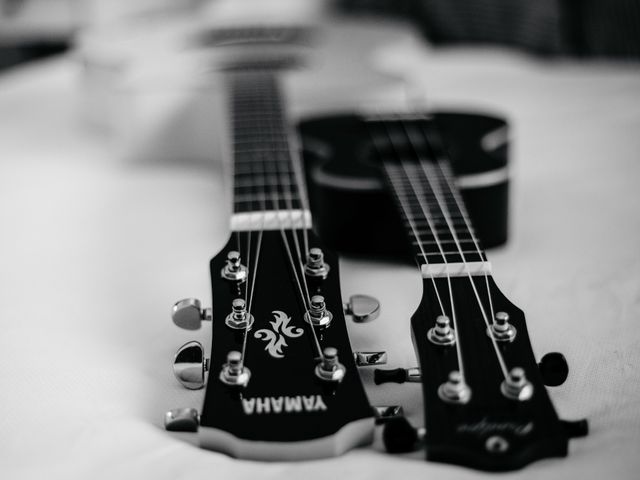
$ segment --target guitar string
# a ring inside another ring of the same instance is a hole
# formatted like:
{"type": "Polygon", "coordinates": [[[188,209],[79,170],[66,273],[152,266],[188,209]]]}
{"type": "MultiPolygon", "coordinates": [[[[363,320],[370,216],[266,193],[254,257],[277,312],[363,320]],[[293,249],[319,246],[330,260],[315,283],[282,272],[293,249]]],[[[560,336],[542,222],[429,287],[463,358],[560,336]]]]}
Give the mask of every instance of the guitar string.
{"type": "MultiPolygon", "coordinates": [[[[419,240],[419,235],[417,231],[417,226],[411,216],[405,213],[406,218],[412,231],[414,237],[421,252],[421,255],[427,264],[428,262],[426,254],[422,244],[419,240]]],[[[370,122],[366,122],[369,134],[375,149],[383,164],[383,168],[386,168],[386,164],[384,161],[384,157],[383,150],[376,139],[376,135],[372,130],[370,126],[370,122]]],[[[443,305],[433,274],[429,271],[430,278],[433,284],[436,295],[442,315],[445,315],[445,311],[443,305]]],[[[401,196],[396,194],[396,196],[401,204],[402,208],[405,212],[408,212],[408,208],[401,196]]],[[[392,184],[394,183],[388,171],[387,173],[387,177],[392,184]]],[[[394,190],[397,190],[394,184],[394,190]]]]}
{"type": "MultiPolygon", "coordinates": [[[[439,207],[442,212],[462,261],[481,313],[487,328],[490,330],[490,326],[482,299],[478,291],[474,281],[457,233],[452,223],[449,207],[443,198],[440,184],[434,189],[434,184],[431,180],[424,159],[420,157],[406,125],[403,123],[405,129],[410,142],[416,153],[416,157],[426,180],[437,201],[439,207]]],[[[507,378],[508,372],[504,359],[500,351],[495,338],[493,335],[489,335],[503,375],[507,378]]],[[[425,141],[429,144],[429,140],[425,131],[421,129],[425,141]]],[[[436,157],[435,162],[439,161],[436,157]]]]}
{"type": "MultiPolygon", "coordinates": [[[[247,271],[247,275],[251,277],[251,285],[249,288],[249,278],[246,279],[245,294],[245,303],[247,314],[247,318],[251,319],[251,314],[253,298],[262,244],[262,240],[265,223],[265,215],[263,212],[256,248],[256,256],[254,269],[252,275],[250,270],[251,242],[252,229],[250,225],[247,237],[247,260],[246,265],[247,271]]],[[[251,325],[248,322],[243,331],[243,341],[241,353],[240,368],[244,368],[246,355],[248,334],[251,325]]],[[[239,98],[236,91],[239,86],[237,78],[231,77],[235,81],[232,97],[233,106],[232,111],[234,128],[237,114],[236,103],[239,98]]],[[[249,162],[249,173],[251,178],[255,179],[256,175],[255,168],[255,161],[249,162]]],[[[266,211],[266,203],[263,195],[258,196],[260,202],[262,211],[266,211]]],[[[238,235],[238,247],[240,247],[239,234],[238,235]]],[[[253,209],[253,199],[250,208],[253,209]]],[[[253,189],[256,185],[249,187],[253,189]]]]}
{"type": "MultiPolygon", "coordinates": [[[[396,153],[397,158],[422,211],[429,228],[433,236],[445,266],[447,284],[455,342],[456,353],[458,362],[458,367],[461,377],[461,381],[466,384],[466,377],[465,366],[463,358],[462,347],[460,343],[459,332],[451,279],[448,268],[448,260],[444,251],[440,237],[435,226],[435,222],[428,205],[423,200],[424,190],[419,191],[422,185],[416,183],[414,176],[410,174],[404,157],[393,138],[392,133],[390,129],[389,122],[384,122],[386,134],[396,153]]],[[[417,240],[422,245],[422,239],[418,237],[417,240]]],[[[428,265],[428,260],[425,256],[425,261],[428,265]]],[[[398,118],[398,120],[402,125],[402,120],[398,118]]],[[[407,136],[405,132],[402,136],[407,136]]]]}
{"type": "MultiPolygon", "coordinates": [[[[280,200],[278,197],[278,181],[277,179],[280,174],[279,162],[274,158],[270,159],[274,164],[277,175],[268,176],[270,182],[272,201],[276,211],[276,217],[279,228],[288,259],[292,268],[296,284],[303,304],[308,311],[310,307],[310,297],[306,297],[301,282],[299,278],[295,260],[294,260],[292,252],[280,214],[280,200]]],[[[312,334],[319,358],[323,359],[324,357],[315,327],[312,323],[309,322],[312,334]]],[[[274,82],[274,93],[276,93],[277,85],[275,85],[276,80],[272,75],[267,79],[274,82]]],[[[305,282],[304,271],[299,272],[305,282]]],[[[283,196],[286,203],[286,194],[284,194],[284,184],[283,187],[283,196]]]]}
{"type": "MultiPolygon", "coordinates": [[[[277,212],[278,222],[283,243],[289,261],[293,271],[294,276],[303,304],[308,311],[310,307],[310,299],[305,297],[304,291],[300,280],[298,274],[296,263],[293,257],[292,251],[281,219],[279,215],[280,210],[279,207],[279,200],[277,196],[277,179],[272,186],[276,188],[272,192],[273,201],[276,206],[277,212]]],[[[309,323],[319,358],[324,358],[323,354],[314,325],[309,323]]],[[[300,272],[303,277],[305,272],[300,272]]],[[[276,169],[278,168],[276,161],[276,169]]]]}
{"type": "MultiPolygon", "coordinates": [[[[307,210],[306,193],[299,168],[301,163],[299,156],[294,151],[295,145],[289,142],[289,161],[294,171],[295,185],[298,190],[298,198],[302,207],[303,223],[302,227],[306,254],[308,254],[308,229],[305,224],[306,218],[305,214],[307,210]]],[[[297,229],[294,228],[293,209],[292,198],[294,193],[288,177],[287,179],[281,171],[280,176],[286,178],[287,182],[282,182],[283,186],[287,185],[290,196],[285,193],[285,202],[290,213],[292,224],[291,234],[294,240],[294,244],[297,256],[299,261],[300,275],[306,296],[307,306],[307,311],[310,311],[311,301],[309,291],[304,270],[304,260],[301,254],[297,233],[297,229]]],[[[325,358],[318,338],[315,326],[309,322],[318,354],[319,358],[325,358]]],[[[291,141],[294,137],[289,130],[285,120],[284,115],[281,115],[281,127],[286,133],[288,130],[288,140],[291,141]]],[[[295,273],[294,259],[286,243],[285,243],[290,260],[295,273]]]]}
{"type": "MultiPolygon", "coordinates": [[[[288,188],[284,196],[286,207],[289,212],[289,216],[291,223],[291,233],[300,267],[300,274],[307,300],[307,308],[310,309],[310,295],[305,273],[304,272],[304,260],[309,253],[308,228],[306,225],[306,214],[309,210],[307,201],[305,185],[302,174],[302,163],[300,159],[298,147],[295,137],[288,124],[284,112],[279,117],[279,125],[285,136],[284,141],[288,143],[288,148],[285,154],[288,156],[289,163],[292,167],[294,178],[289,178],[290,173],[279,172],[283,188],[284,189],[285,184],[288,188]],[[302,214],[302,228],[305,251],[305,257],[302,256],[293,211],[293,197],[295,193],[293,190],[294,185],[297,190],[297,198],[302,214]],[[295,184],[290,183],[294,180],[295,184]]],[[[274,87],[280,94],[277,83],[274,87]]],[[[279,108],[284,108],[282,101],[279,108]]]]}
{"type": "MultiPolygon", "coordinates": [[[[294,244],[300,270],[299,275],[303,282],[298,278],[298,273],[296,269],[295,261],[286,237],[286,232],[283,231],[284,238],[288,256],[295,274],[297,283],[302,284],[304,290],[303,301],[306,297],[306,307],[309,312],[311,305],[311,300],[304,270],[304,260],[301,254],[300,247],[297,235],[297,230],[294,226],[293,209],[292,199],[294,192],[289,186],[288,195],[285,191],[284,198],[286,206],[289,211],[290,217],[292,223],[291,234],[294,240],[294,244]]],[[[310,327],[312,332],[315,345],[318,352],[318,357],[322,359],[325,357],[321,347],[315,325],[309,322],[310,327]]],[[[308,246],[307,227],[303,224],[303,232],[305,239],[305,245],[308,246]]],[[[297,179],[298,196],[301,197],[301,193],[299,179],[297,179]]],[[[295,160],[293,158],[289,158],[290,163],[293,164],[295,160]]],[[[284,177],[284,173],[280,172],[281,181],[284,177]]],[[[281,182],[285,185],[290,185],[287,178],[287,182],[281,182]]],[[[305,220],[305,214],[303,209],[303,223],[305,220]]]]}
{"type": "MultiPolygon", "coordinates": [[[[438,166],[445,180],[445,184],[452,195],[458,209],[462,212],[464,203],[460,196],[458,189],[454,185],[453,176],[448,162],[438,162],[436,165],[438,166]]],[[[492,319],[495,319],[495,313],[492,295],[489,283],[489,275],[486,269],[483,269],[488,300],[492,319]]],[[[471,236],[475,249],[481,259],[483,254],[483,253],[475,234],[471,236]]],[[[466,214],[462,216],[465,226],[470,231],[474,231],[466,214]]],[[[490,329],[492,335],[494,334],[490,329]]]]}
{"type": "Polygon", "coordinates": [[[300,154],[301,150],[296,136],[292,130],[291,126],[286,124],[283,120],[283,127],[287,132],[287,136],[289,140],[289,149],[297,186],[299,193],[299,198],[303,214],[303,238],[305,255],[308,256],[309,252],[309,245],[308,232],[309,228],[306,227],[306,215],[310,210],[308,199],[308,193],[306,187],[304,172],[304,166],[300,154]]]}
{"type": "MultiPolygon", "coordinates": [[[[266,215],[263,213],[261,221],[261,226],[258,234],[258,238],[256,248],[256,257],[253,275],[251,275],[251,285],[250,289],[251,291],[248,302],[246,302],[248,319],[250,318],[255,287],[255,283],[257,276],[258,264],[260,257],[266,215]]],[[[241,365],[243,368],[245,357],[249,327],[248,323],[244,330],[243,345],[241,356],[241,365]]],[[[263,195],[259,196],[262,212],[266,211],[266,203],[263,195]]],[[[248,233],[249,239],[251,238],[251,228],[248,233]]],[[[249,265],[247,262],[247,272],[250,273],[249,269],[249,265]]],[[[248,285],[248,278],[247,283],[248,285]]]]}
{"type": "MultiPolygon", "coordinates": [[[[487,329],[491,333],[491,327],[486,312],[486,308],[478,291],[466,259],[458,239],[457,234],[453,234],[456,246],[462,258],[462,262],[465,268],[466,273],[473,291],[487,329]]],[[[491,334],[489,335],[497,358],[504,377],[507,378],[508,372],[506,364],[497,344],[495,337],[491,334]]],[[[428,177],[428,172],[421,161],[421,165],[425,173],[425,177],[428,177]]],[[[454,232],[453,227],[449,225],[449,228],[454,232]]],[[[447,223],[449,224],[450,220],[448,218],[447,223]]],[[[440,196],[437,192],[435,196],[440,196]]],[[[440,200],[437,201],[440,205],[440,200]]]]}

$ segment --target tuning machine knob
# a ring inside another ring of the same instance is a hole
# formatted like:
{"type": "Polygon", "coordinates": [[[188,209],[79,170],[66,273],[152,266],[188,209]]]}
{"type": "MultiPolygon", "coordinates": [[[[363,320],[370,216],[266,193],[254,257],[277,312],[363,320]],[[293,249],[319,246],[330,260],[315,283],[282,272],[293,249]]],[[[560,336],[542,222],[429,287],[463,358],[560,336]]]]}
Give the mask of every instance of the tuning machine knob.
{"type": "Polygon", "coordinates": [[[490,327],[487,331],[487,335],[494,338],[498,342],[512,342],[515,338],[517,334],[516,328],[509,322],[510,318],[509,313],[502,311],[500,311],[495,314],[494,320],[490,327]]]}
{"type": "Polygon", "coordinates": [[[220,381],[229,386],[242,388],[246,387],[251,377],[251,371],[244,364],[244,360],[240,351],[230,351],[227,355],[227,362],[223,365],[219,375],[220,381]]]}
{"type": "Polygon", "coordinates": [[[384,424],[393,419],[404,415],[403,407],[399,405],[383,405],[379,406],[375,406],[373,407],[375,422],[378,425],[384,424]]]}
{"type": "Polygon", "coordinates": [[[440,398],[443,401],[450,404],[465,404],[470,401],[472,393],[471,389],[465,381],[461,371],[454,370],[449,373],[447,381],[440,385],[437,391],[440,398]]]}
{"type": "Polygon", "coordinates": [[[507,376],[500,386],[501,391],[505,397],[511,400],[522,401],[528,400],[532,397],[534,390],[533,385],[527,379],[524,369],[516,367],[509,371],[507,376]]]}
{"type": "Polygon", "coordinates": [[[212,321],[212,312],[211,308],[202,308],[200,300],[193,298],[187,298],[177,301],[172,308],[172,320],[178,327],[189,330],[196,330],[200,328],[202,321],[212,321]]]}
{"type": "Polygon", "coordinates": [[[225,320],[225,324],[232,329],[241,330],[250,330],[254,322],[254,316],[248,313],[245,300],[241,298],[237,298],[232,301],[232,310],[225,320]]]}
{"type": "Polygon", "coordinates": [[[247,278],[247,268],[241,262],[241,257],[238,251],[233,250],[228,252],[225,266],[221,271],[221,276],[226,280],[239,283],[244,282],[247,278]]]}
{"type": "Polygon", "coordinates": [[[351,316],[353,321],[357,323],[362,323],[371,321],[377,318],[380,313],[380,302],[375,298],[371,296],[361,294],[351,295],[348,302],[343,305],[345,315],[351,316]]]}
{"type": "Polygon", "coordinates": [[[319,295],[316,295],[310,298],[310,308],[304,315],[304,320],[308,323],[315,327],[328,328],[331,323],[334,315],[326,308],[326,304],[323,296],[319,295]]]}
{"type": "Polygon", "coordinates": [[[404,416],[398,416],[388,420],[385,424],[382,437],[385,448],[389,453],[405,453],[417,450],[426,439],[426,430],[423,428],[414,428],[404,416]]]}
{"type": "Polygon", "coordinates": [[[398,383],[400,384],[408,382],[413,383],[417,383],[421,381],[421,374],[419,368],[416,367],[407,369],[401,368],[384,370],[386,369],[374,369],[374,383],[378,385],[386,383],[398,383]]]}
{"type": "Polygon", "coordinates": [[[346,368],[339,361],[337,349],[332,347],[326,347],[323,351],[323,355],[320,363],[316,366],[315,373],[317,377],[324,381],[333,382],[341,382],[346,372],[346,368]]]}
{"type": "Polygon", "coordinates": [[[543,379],[544,384],[547,386],[558,386],[563,384],[567,379],[569,371],[569,367],[565,357],[560,352],[550,352],[542,357],[541,361],[539,363],[539,369],[543,379]]]}
{"type": "Polygon", "coordinates": [[[385,365],[387,362],[387,353],[384,351],[366,352],[358,351],[354,353],[354,359],[357,366],[360,367],[381,365],[385,365]]]}
{"type": "Polygon", "coordinates": [[[205,358],[203,346],[198,341],[190,341],[182,346],[177,352],[173,364],[173,370],[176,378],[185,388],[193,390],[201,389],[204,385],[205,381],[205,374],[208,369],[209,359],[205,358]]]}
{"type": "Polygon", "coordinates": [[[324,254],[320,248],[311,248],[308,253],[307,260],[304,269],[305,275],[312,278],[317,278],[323,280],[327,277],[330,270],[329,265],[324,260],[324,254]]]}
{"type": "Polygon", "coordinates": [[[199,415],[197,410],[192,408],[180,408],[176,409],[172,409],[165,413],[164,422],[165,428],[167,431],[190,432],[197,432],[199,425],[199,415]]]}

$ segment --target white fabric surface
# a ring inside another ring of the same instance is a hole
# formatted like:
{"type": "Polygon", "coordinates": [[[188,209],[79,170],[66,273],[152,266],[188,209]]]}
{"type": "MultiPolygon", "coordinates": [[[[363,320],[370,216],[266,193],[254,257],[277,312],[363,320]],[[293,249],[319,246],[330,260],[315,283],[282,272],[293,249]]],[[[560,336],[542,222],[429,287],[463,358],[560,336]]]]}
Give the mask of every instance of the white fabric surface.
{"type": "MultiPolygon", "coordinates": [[[[208,259],[222,246],[227,234],[226,193],[219,163],[203,166],[146,162],[128,163],[116,159],[112,148],[82,123],[79,113],[78,74],[75,63],[67,59],[34,65],[0,76],[0,305],[0,407],[0,477],[9,479],[38,478],[112,478],[195,479],[237,478],[460,479],[490,476],[474,470],[422,461],[422,454],[391,456],[383,453],[378,439],[374,448],[357,449],[339,458],[301,463],[264,463],[241,461],[194,447],[188,434],[169,434],[161,428],[164,410],[178,406],[200,406],[203,392],[182,390],[172,377],[170,365],[176,347],[195,337],[207,344],[206,328],[194,335],[177,329],[168,318],[173,300],[193,295],[209,301],[208,259]]],[[[507,247],[490,253],[497,281],[509,298],[526,312],[534,349],[540,356],[548,351],[563,351],[572,371],[566,385],[550,391],[558,412],[564,418],[589,418],[591,436],[572,441],[569,458],[545,460],[500,478],[638,478],[640,470],[640,196],[640,67],[610,64],[547,63],[501,51],[445,50],[422,52],[420,60],[391,51],[384,63],[406,63],[433,106],[481,107],[507,114],[513,127],[513,174],[511,239],[507,247]]],[[[342,259],[343,295],[360,292],[379,296],[384,311],[375,324],[350,326],[353,348],[387,348],[394,366],[414,366],[408,320],[421,295],[417,268],[342,259]]],[[[371,374],[365,374],[372,403],[403,403],[415,421],[420,415],[418,385],[371,387],[371,374]]]]}

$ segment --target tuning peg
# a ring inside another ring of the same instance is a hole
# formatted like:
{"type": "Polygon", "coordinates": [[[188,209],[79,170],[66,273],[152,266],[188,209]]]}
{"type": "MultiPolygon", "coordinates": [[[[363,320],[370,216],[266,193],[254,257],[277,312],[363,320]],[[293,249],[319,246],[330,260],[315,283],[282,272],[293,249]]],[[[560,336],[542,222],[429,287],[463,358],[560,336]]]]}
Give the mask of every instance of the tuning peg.
{"type": "Polygon", "coordinates": [[[328,328],[333,320],[333,315],[326,307],[326,303],[324,297],[320,295],[315,295],[311,297],[309,310],[304,315],[304,320],[308,323],[315,327],[328,328]]]}
{"type": "Polygon", "coordinates": [[[243,388],[246,387],[251,377],[251,371],[244,364],[242,352],[237,351],[229,351],[227,355],[227,362],[223,365],[218,378],[225,384],[232,387],[239,387],[243,388]]]}
{"type": "Polygon", "coordinates": [[[362,367],[366,366],[385,365],[387,362],[387,354],[385,351],[369,352],[362,352],[358,351],[354,353],[354,359],[357,366],[362,367]]]}
{"type": "Polygon", "coordinates": [[[307,260],[304,269],[305,275],[306,275],[312,278],[316,278],[324,280],[328,275],[330,268],[328,264],[324,262],[324,254],[320,248],[311,248],[308,253],[307,260]]]}
{"type": "Polygon", "coordinates": [[[373,406],[374,411],[375,421],[376,424],[383,424],[394,418],[401,417],[403,416],[403,410],[402,406],[398,405],[386,405],[382,406],[373,406]]]}
{"type": "Polygon", "coordinates": [[[374,369],[374,383],[378,385],[386,383],[403,383],[407,382],[416,383],[421,381],[421,374],[419,368],[404,369],[403,368],[384,370],[386,369],[374,369]]]}
{"type": "Polygon", "coordinates": [[[193,390],[199,389],[203,387],[205,382],[205,373],[208,369],[209,359],[204,357],[204,350],[201,344],[196,341],[192,341],[185,344],[177,351],[173,364],[173,370],[176,378],[185,388],[193,390]]]}
{"type": "Polygon", "coordinates": [[[344,303],[344,311],[345,315],[352,316],[352,320],[357,323],[362,323],[374,320],[379,316],[380,310],[380,303],[376,298],[366,295],[361,294],[351,295],[348,303],[344,303]]]}
{"type": "Polygon", "coordinates": [[[197,410],[192,408],[181,408],[177,409],[173,409],[165,413],[164,421],[165,429],[168,431],[191,432],[197,432],[199,425],[199,415],[197,410]]]}
{"type": "Polygon", "coordinates": [[[339,361],[337,349],[333,347],[324,347],[322,358],[315,368],[315,373],[317,377],[324,381],[340,383],[344,377],[347,369],[339,361]]]}
{"type": "Polygon", "coordinates": [[[580,419],[582,420],[571,421],[563,420],[559,420],[562,426],[567,434],[567,436],[571,438],[584,437],[588,435],[589,431],[589,424],[587,419],[580,419]]]}
{"type": "Polygon", "coordinates": [[[241,257],[238,251],[233,250],[228,252],[225,266],[221,271],[222,278],[234,282],[243,283],[247,278],[247,268],[241,262],[241,257]]]}
{"type": "Polygon", "coordinates": [[[212,312],[211,308],[202,308],[200,300],[193,298],[181,299],[172,306],[172,320],[178,327],[189,330],[196,330],[200,328],[202,321],[211,321],[212,317],[212,312]]]}
{"type": "Polygon", "coordinates": [[[415,428],[410,423],[403,415],[398,417],[389,419],[385,424],[383,431],[383,442],[388,453],[404,453],[414,451],[425,441],[426,433],[425,428],[415,428]]]}
{"type": "Polygon", "coordinates": [[[538,365],[543,381],[546,386],[558,386],[563,384],[566,380],[568,376],[569,370],[568,364],[565,357],[560,352],[550,352],[542,357],[542,358],[538,365]]]}

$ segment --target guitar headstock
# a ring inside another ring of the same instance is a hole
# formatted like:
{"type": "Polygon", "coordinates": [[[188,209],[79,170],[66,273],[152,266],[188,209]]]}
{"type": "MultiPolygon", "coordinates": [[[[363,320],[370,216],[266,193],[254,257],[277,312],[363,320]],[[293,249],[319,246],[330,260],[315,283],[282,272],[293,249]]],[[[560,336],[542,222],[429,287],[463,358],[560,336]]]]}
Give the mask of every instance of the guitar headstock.
{"type": "MultiPolygon", "coordinates": [[[[356,446],[371,442],[374,424],[372,411],[361,383],[347,333],[339,282],[338,259],[332,252],[318,248],[318,241],[310,231],[305,241],[301,230],[276,230],[234,232],[223,250],[211,260],[210,267],[214,306],[210,313],[212,320],[212,343],[210,360],[192,341],[179,351],[176,360],[176,375],[186,388],[202,387],[208,370],[204,402],[199,418],[198,434],[201,446],[237,457],[264,460],[293,460],[334,456],[356,446]],[[300,254],[306,240],[309,246],[307,258],[300,254]]],[[[190,299],[176,303],[173,321],[184,326],[194,326],[210,314],[190,299]]],[[[193,412],[179,412],[168,418],[168,428],[175,422],[184,430],[183,417],[193,416],[193,412]]]]}
{"type": "Polygon", "coordinates": [[[587,422],[566,422],[559,419],[544,385],[557,385],[566,379],[567,367],[561,354],[549,354],[540,366],[536,361],[530,345],[524,314],[501,293],[489,274],[452,278],[425,279],[423,300],[411,320],[414,343],[419,357],[424,397],[427,458],[488,470],[510,470],[519,468],[537,459],[567,455],[569,437],[586,434],[587,422]],[[439,309],[436,290],[446,292],[450,289],[452,295],[445,300],[445,319],[439,309]]]}

